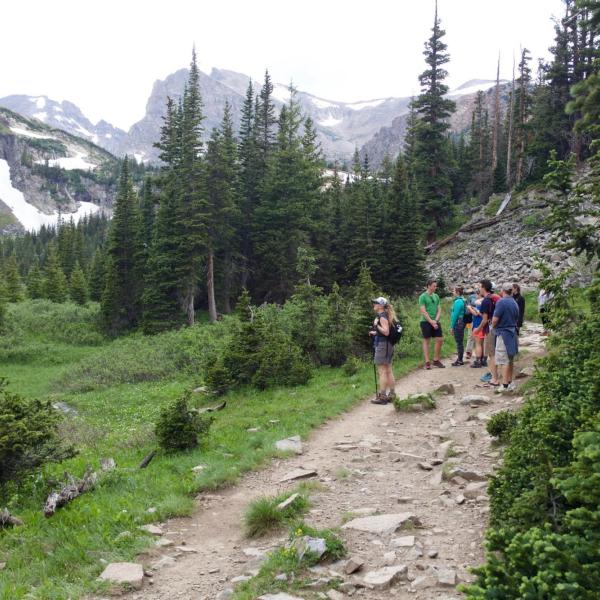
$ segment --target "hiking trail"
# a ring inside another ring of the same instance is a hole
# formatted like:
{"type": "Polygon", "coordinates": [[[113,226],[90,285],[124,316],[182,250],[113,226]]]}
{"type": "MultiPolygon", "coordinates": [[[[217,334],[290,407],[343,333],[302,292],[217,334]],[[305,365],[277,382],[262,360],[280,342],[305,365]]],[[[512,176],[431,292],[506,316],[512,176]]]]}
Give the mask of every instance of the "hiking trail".
{"type": "MultiPolygon", "coordinates": [[[[331,576],[333,571],[344,578],[346,593],[334,592],[329,598],[356,597],[369,600],[385,597],[450,600],[464,597],[454,586],[474,579],[468,568],[481,564],[484,558],[483,540],[489,510],[484,481],[501,459],[501,450],[494,446],[484,427],[491,414],[523,403],[519,390],[513,395],[496,394],[478,380],[486,369],[452,368],[446,359],[447,369],[417,370],[397,381],[396,392],[401,399],[409,394],[434,391],[442,384],[452,384],[455,394],[439,395],[435,410],[399,413],[391,405],[377,406],[365,399],[358,406],[314,430],[303,444],[303,454],[284,459],[275,459],[264,469],[246,474],[235,486],[216,492],[198,494],[195,514],[190,518],[176,518],[161,524],[163,535],[157,538],[157,544],[138,558],[152,578],[145,578],[144,589],[126,595],[133,600],[208,600],[226,598],[238,578],[255,573],[264,554],[287,540],[286,532],[252,541],[244,537],[243,514],[251,500],[266,495],[273,496],[297,485],[297,481],[279,483],[291,471],[302,468],[315,470],[323,489],[311,492],[311,509],[304,520],[315,527],[340,527],[350,518],[411,512],[421,525],[392,533],[372,533],[346,528],[340,530],[348,549],[348,557],[358,555],[366,562],[361,570],[351,575],[344,575],[344,563],[315,567],[315,579],[331,576]],[[407,565],[408,573],[386,590],[361,587],[364,576],[387,565],[407,565]],[[464,401],[468,395],[485,396],[478,400],[464,401]]],[[[532,366],[534,358],[545,352],[539,325],[527,323],[520,339],[522,355],[514,371],[532,366]]],[[[518,387],[528,379],[516,379],[518,387]]]]}

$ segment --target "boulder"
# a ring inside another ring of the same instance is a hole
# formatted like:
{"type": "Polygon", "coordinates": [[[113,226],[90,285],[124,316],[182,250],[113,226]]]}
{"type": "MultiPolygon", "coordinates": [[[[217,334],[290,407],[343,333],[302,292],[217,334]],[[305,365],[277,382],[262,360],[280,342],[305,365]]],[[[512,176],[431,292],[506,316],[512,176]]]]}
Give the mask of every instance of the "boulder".
{"type": "Polygon", "coordinates": [[[304,536],[293,541],[293,546],[296,550],[298,560],[301,560],[308,553],[315,555],[319,560],[327,550],[325,538],[315,538],[308,536],[304,536]]]}
{"type": "Polygon", "coordinates": [[[394,566],[387,566],[377,570],[367,573],[363,579],[363,584],[370,589],[383,590],[390,588],[392,584],[406,577],[408,569],[406,565],[396,565],[394,566]]]}
{"type": "Polygon", "coordinates": [[[468,499],[475,499],[487,490],[487,482],[472,482],[467,484],[463,492],[464,497],[468,499]]]}
{"type": "Polygon", "coordinates": [[[397,513],[395,514],[386,514],[360,518],[354,519],[343,525],[343,529],[352,529],[369,533],[383,535],[393,533],[402,527],[402,525],[409,523],[416,526],[420,525],[419,519],[412,513],[397,513]]]}
{"type": "Polygon", "coordinates": [[[115,583],[128,585],[135,589],[142,589],[144,573],[142,565],[137,563],[119,562],[117,563],[110,563],[104,570],[99,577],[102,580],[109,581],[115,583]]]}

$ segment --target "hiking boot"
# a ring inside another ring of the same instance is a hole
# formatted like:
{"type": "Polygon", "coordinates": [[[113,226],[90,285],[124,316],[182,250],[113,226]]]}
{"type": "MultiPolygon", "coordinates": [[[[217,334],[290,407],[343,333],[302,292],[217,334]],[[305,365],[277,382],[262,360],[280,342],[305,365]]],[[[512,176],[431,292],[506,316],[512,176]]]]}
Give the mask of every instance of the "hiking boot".
{"type": "Polygon", "coordinates": [[[391,391],[388,395],[387,393],[387,398],[389,402],[394,402],[397,398],[395,391],[391,391]]]}
{"type": "Polygon", "coordinates": [[[484,382],[485,383],[490,382],[492,378],[492,373],[490,372],[488,372],[486,373],[480,377],[480,381],[484,382]]]}
{"type": "Polygon", "coordinates": [[[445,368],[445,365],[439,360],[434,360],[433,363],[434,366],[440,368],[445,368]]]}
{"type": "Polygon", "coordinates": [[[431,369],[431,365],[430,362],[426,362],[425,364],[425,368],[426,370],[430,370],[431,369]]]}
{"type": "Polygon", "coordinates": [[[464,366],[464,362],[460,360],[457,360],[452,363],[451,362],[451,366],[456,367],[460,366],[464,366]]]}
{"type": "Polygon", "coordinates": [[[467,360],[471,359],[472,355],[472,353],[471,352],[467,352],[465,356],[466,360],[467,360]]]}
{"type": "Polygon", "coordinates": [[[389,401],[388,396],[381,392],[377,394],[375,398],[371,400],[371,403],[379,405],[385,405],[389,403],[389,401]]]}
{"type": "Polygon", "coordinates": [[[481,360],[481,366],[483,367],[487,367],[488,365],[488,359],[487,357],[483,357],[481,360]]]}
{"type": "Polygon", "coordinates": [[[483,367],[483,365],[480,359],[476,359],[471,366],[471,368],[479,368],[483,367]]]}

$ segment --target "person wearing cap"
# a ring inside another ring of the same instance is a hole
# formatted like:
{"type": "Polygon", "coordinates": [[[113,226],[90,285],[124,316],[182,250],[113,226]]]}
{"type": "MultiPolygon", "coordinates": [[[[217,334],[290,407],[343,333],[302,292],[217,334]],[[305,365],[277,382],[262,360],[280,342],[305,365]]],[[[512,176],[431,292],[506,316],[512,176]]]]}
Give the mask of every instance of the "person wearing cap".
{"type": "Polygon", "coordinates": [[[495,391],[501,391],[515,388],[512,382],[514,357],[518,354],[518,338],[519,306],[512,296],[513,283],[507,282],[501,286],[501,296],[496,304],[492,320],[492,331],[496,338],[495,351],[495,361],[496,368],[501,367],[502,371],[502,388],[498,387],[495,391]]]}
{"type": "Polygon", "coordinates": [[[386,404],[394,400],[396,396],[395,391],[395,381],[392,369],[392,362],[394,351],[394,346],[388,340],[391,325],[397,318],[393,307],[385,297],[380,296],[372,300],[373,304],[373,309],[377,316],[369,333],[373,340],[374,350],[374,362],[377,367],[379,383],[379,391],[376,397],[371,402],[375,404],[386,404]]]}
{"type": "Polygon", "coordinates": [[[435,338],[434,351],[434,358],[433,365],[439,368],[446,368],[440,359],[443,337],[442,328],[440,323],[441,309],[440,297],[435,293],[437,288],[437,282],[434,278],[427,281],[427,288],[425,292],[420,295],[418,300],[421,317],[420,325],[423,339],[423,350],[425,361],[425,369],[431,369],[430,354],[430,342],[431,338],[435,338]]]}

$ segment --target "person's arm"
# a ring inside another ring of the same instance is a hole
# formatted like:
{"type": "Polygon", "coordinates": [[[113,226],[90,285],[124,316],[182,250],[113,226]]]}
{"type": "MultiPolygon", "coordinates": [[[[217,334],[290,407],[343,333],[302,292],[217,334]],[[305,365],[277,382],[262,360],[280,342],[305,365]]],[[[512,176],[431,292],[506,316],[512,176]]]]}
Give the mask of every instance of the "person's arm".
{"type": "Polygon", "coordinates": [[[499,320],[499,317],[495,316],[492,319],[491,323],[491,327],[494,328],[496,327],[499,320]]]}
{"type": "Polygon", "coordinates": [[[436,313],[435,321],[437,324],[440,320],[441,314],[441,302],[438,297],[438,305],[436,313]]]}
{"type": "Polygon", "coordinates": [[[431,318],[427,312],[424,304],[420,303],[419,308],[419,309],[421,313],[427,321],[428,322],[433,326],[437,325],[436,324],[435,321],[431,318]]]}
{"type": "Polygon", "coordinates": [[[389,323],[388,319],[384,316],[380,317],[378,322],[376,326],[377,327],[377,331],[382,335],[387,337],[389,334],[389,323]]]}
{"type": "Polygon", "coordinates": [[[455,298],[452,308],[451,316],[450,329],[454,329],[456,322],[458,319],[459,314],[459,310],[458,306],[459,304],[459,300],[455,298]]]}

